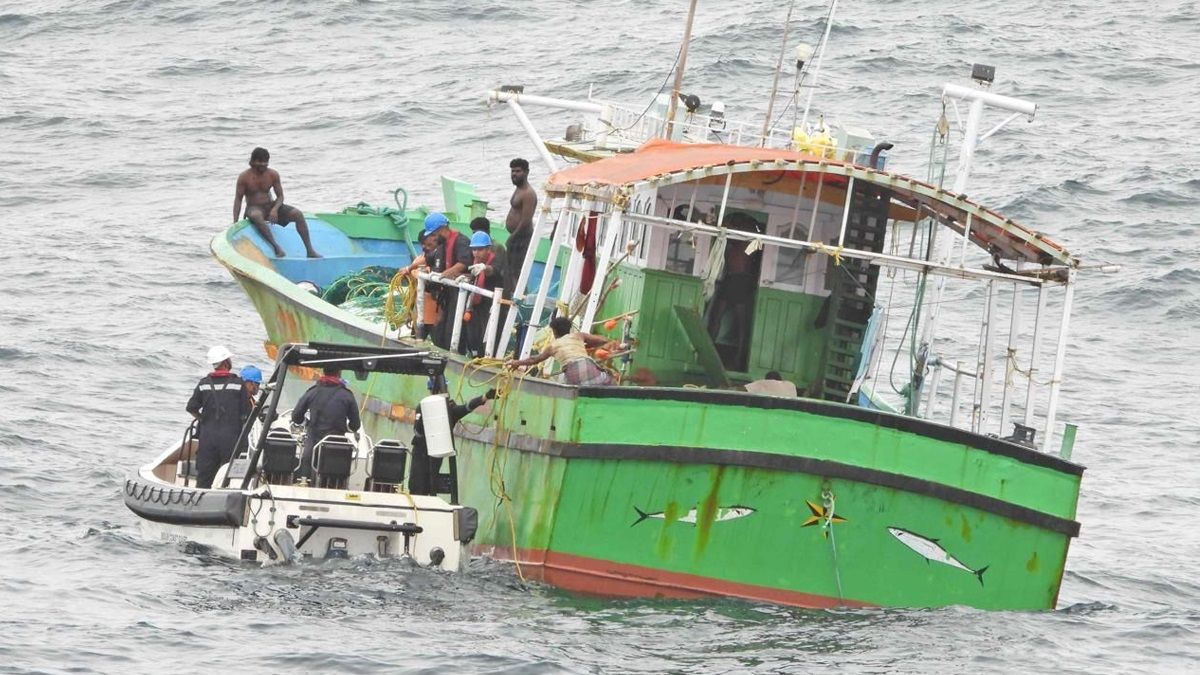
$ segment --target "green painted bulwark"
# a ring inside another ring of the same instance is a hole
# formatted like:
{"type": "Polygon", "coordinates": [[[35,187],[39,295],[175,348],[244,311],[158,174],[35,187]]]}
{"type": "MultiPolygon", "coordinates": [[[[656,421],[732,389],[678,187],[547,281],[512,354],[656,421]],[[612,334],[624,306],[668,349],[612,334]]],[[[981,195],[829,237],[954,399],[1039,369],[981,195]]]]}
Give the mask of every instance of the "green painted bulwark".
{"type": "MultiPolygon", "coordinates": [[[[374,215],[368,215],[349,213],[317,213],[317,217],[331,224],[352,238],[402,241],[403,237],[400,229],[391,218],[374,215]]],[[[409,235],[414,242],[423,228],[423,215],[418,219],[419,214],[413,213],[410,217],[407,226],[409,235]]]]}
{"type": "Polygon", "coordinates": [[[1080,477],[966,445],[856,420],[816,414],[784,408],[769,409],[755,406],[758,397],[743,394],[744,404],[701,405],[689,400],[654,400],[581,397],[577,402],[579,419],[573,441],[586,444],[663,446],[742,451],[829,461],[950,486],[1066,519],[1074,518],[1080,477]]]}

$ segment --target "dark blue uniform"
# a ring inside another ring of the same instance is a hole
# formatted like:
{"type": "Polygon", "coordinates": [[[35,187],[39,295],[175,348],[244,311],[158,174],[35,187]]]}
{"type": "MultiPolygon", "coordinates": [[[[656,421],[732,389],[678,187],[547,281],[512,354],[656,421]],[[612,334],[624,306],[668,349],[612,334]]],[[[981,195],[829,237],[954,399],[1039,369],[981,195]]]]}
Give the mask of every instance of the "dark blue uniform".
{"type": "Polygon", "coordinates": [[[197,385],[186,407],[188,412],[199,415],[197,430],[199,445],[196,458],[198,488],[211,488],[218,467],[232,458],[243,423],[250,414],[250,401],[241,378],[229,371],[215,371],[202,379],[197,385]]]}
{"type": "Polygon", "coordinates": [[[303,394],[293,410],[292,417],[293,424],[302,424],[307,413],[309,418],[300,468],[301,475],[312,479],[313,473],[311,464],[314,446],[329,434],[345,434],[348,430],[355,431],[360,430],[361,422],[357,405],[353,394],[337,377],[325,376],[303,394]]]}
{"type": "MultiPolygon", "coordinates": [[[[429,458],[422,415],[418,409],[414,425],[414,435],[411,442],[411,468],[409,482],[409,490],[411,494],[434,494],[433,476],[440,471],[442,458],[429,458]]],[[[458,404],[448,399],[449,424],[452,429],[465,416],[495,396],[494,390],[490,390],[486,395],[476,397],[464,405],[458,404]]]]}

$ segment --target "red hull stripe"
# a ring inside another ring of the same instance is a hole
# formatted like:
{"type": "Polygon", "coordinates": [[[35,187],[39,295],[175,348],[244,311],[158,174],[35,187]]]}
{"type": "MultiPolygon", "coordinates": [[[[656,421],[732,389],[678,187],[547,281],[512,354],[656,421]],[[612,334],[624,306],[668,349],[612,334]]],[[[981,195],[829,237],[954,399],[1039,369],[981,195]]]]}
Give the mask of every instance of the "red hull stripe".
{"type": "Polygon", "coordinates": [[[519,562],[524,576],[570,591],[602,596],[692,599],[719,596],[732,597],[807,608],[823,609],[837,607],[873,607],[870,603],[741,583],[550,551],[518,549],[515,557],[509,547],[485,546],[477,550],[498,559],[519,562]]]}

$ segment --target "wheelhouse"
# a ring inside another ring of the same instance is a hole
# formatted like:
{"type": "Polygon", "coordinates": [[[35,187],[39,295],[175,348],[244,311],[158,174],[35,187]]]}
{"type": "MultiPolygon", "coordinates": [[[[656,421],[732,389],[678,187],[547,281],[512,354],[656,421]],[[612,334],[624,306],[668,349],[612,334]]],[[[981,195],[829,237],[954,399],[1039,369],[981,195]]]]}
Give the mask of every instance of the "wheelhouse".
{"type": "MultiPolygon", "coordinates": [[[[645,385],[735,387],[774,371],[796,384],[802,395],[941,419],[974,431],[1007,434],[1013,422],[1032,429],[1037,420],[1052,430],[1077,259],[1058,243],[983,206],[931,184],[864,165],[836,161],[791,150],[651,141],[634,152],[558,171],[549,178],[536,223],[537,236],[549,240],[549,260],[562,259],[562,280],[554,294],[548,276],[526,289],[532,255],[522,269],[517,288],[532,305],[533,325],[544,325],[555,308],[578,318],[582,330],[617,330],[638,344],[621,368],[625,378],[645,385]],[[975,332],[974,353],[942,353],[933,347],[939,330],[975,332]],[[1059,342],[1048,365],[1041,342],[1055,323],[1059,342]],[[1059,289],[1057,322],[1048,306],[1050,289],[1059,289]],[[953,373],[953,387],[939,393],[943,373],[953,373]]],[[[499,344],[507,344],[516,327],[512,312],[500,332],[499,344]]],[[[529,354],[534,331],[525,331],[520,353],[529,354]]],[[[1033,440],[1031,432],[1017,428],[1012,435],[1033,440]]]]}

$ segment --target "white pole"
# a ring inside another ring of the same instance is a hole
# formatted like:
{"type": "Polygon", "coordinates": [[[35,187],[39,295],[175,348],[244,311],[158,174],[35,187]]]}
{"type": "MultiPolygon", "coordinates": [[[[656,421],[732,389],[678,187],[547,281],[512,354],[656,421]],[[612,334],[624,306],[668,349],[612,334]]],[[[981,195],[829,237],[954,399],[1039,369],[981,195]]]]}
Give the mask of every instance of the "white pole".
{"type": "Polygon", "coordinates": [[[558,166],[552,155],[551,155],[544,142],[525,113],[523,109],[517,101],[510,99],[508,104],[512,110],[542,158],[552,173],[558,171],[558,166]]]}
{"type": "Polygon", "coordinates": [[[811,80],[809,84],[810,89],[806,101],[801,121],[801,128],[805,127],[813,96],[819,76],[824,55],[831,29],[837,4],[837,0],[833,0],[831,4],[829,13],[827,19],[824,33],[818,46],[817,60],[814,66],[814,72],[811,80]]]}
{"type": "Polygon", "coordinates": [[[788,237],[790,239],[795,239],[795,229],[798,223],[798,218],[808,171],[802,171],[792,217],[788,237]]]}
{"type": "Polygon", "coordinates": [[[973,220],[973,213],[968,212],[964,232],[959,267],[965,267],[965,257],[970,241],[970,236],[973,220]]]}
{"type": "Polygon", "coordinates": [[[719,209],[719,213],[716,225],[720,229],[724,228],[723,222],[728,200],[729,193],[731,188],[731,184],[733,173],[731,172],[727,175],[727,179],[724,186],[722,198],[719,209]]]}
{"type": "Polygon", "coordinates": [[[612,252],[617,244],[617,240],[623,224],[622,219],[623,211],[615,208],[609,216],[607,228],[604,234],[604,243],[600,251],[596,267],[596,273],[597,277],[593,282],[590,294],[581,325],[582,330],[590,332],[595,315],[599,308],[599,300],[608,284],[607,271],[612,252]]]}
{"type": "Polygon", "coordinates": [[[821,202],[821,197],[823,186],[823,181],[825,173],[821,169],[824,162],[822,161],[818,167],[819,176],[810,219],[808,235],[806,239],[809,242],[815,242],[814,236],[816,231],[816,221],[821,202]]]}
{"type": "Polygon", "coordinates": [[[1052,444],[1058,399],[1063,373],[1070,315],[1072,307],[1074,288],[1077,271],[1073,268],[1068,271],[1068,279],[1066,283],[1063,308],[1058,340],[1050,386],[1049,400],[1046,416],[1046,424],[1043,436],[1042,448],[1053,448],[1052,444]]]}
{"type": "Polygon", "coordinates": [[[414,326],[413,334],[416,339],[424,339],[424,316],[425,294],[425,280],[417,275],[416,286],[415,311],[414,326]]]}
{"type": "Polygon", "coordinates": [[[582,253],[575,244],[579,229],[586,226],[588,203],[580,203],[582,211],[571,214],[570,220],[571,226],[568,230],[564,244],[569,247],[569,255],[566,270],[560,276],[559,291],[557,297],[558,302],[566,306],[569,310],[572,306],[578,287],[579,278],[582,266],[582,253]]]}
{"type": "Polygon", "coordinates": [[[501,355],[496,353],[496,348],[495,339],[499,318],[499,314],[503,306],[501,302],[503,298],[503,287],[495,287],[493,291],[488,319],[484,334],[482,355],[499,358],[501,355]]]}
{"type": "Polygon", "coordinates": [[[981,327],[981,339],[980,346],[981,356],[976,368],[976,385],[975,390],[977,394],[975,413],[973,417],[972,430],[976,432],[982,432],[987,415],[987,405],[990,394],[992,367],[991,369],[992,346],[991,341],[992,329],[995,313],[995,281],[989,281],[987,285],[984,320],[981,327]]]}
{"type": "Polygon", "coordinates": [[[940,383],[941,376],[944,369],[939,362],[935,362],[932,377],[932,382],[928,389],[928,394],[925,406],[925,419],[932,419],[932,416],[937,393],[940,383]]]}
{"type": "Polygon", "coordinates": [[[464,288],[460,287],[457,291],[452,328],[452,335],[449,350],[453,352],[457,351],[461,336],[462,330],[462,320],[465,310],[468,291],[464,288]]]}
{"type": "Polygon", "coordinates": [[[520,93],[493,90],[488,93],[488,101],[506,103],[515,102],[515,103],[541,106],[594,114],[602,114],[604,107],[597,103],[577,101],[520,93]]]}
{"type": "Polygon", "coordinates": [[[1038,285],[1038,293],[1032,342],[1030,364],[1028,370],[1028,377],[1025,414],[1024,415],[1024,426],[1032,427],[1034,415],[1035,389],[1035,377],[1040,356],[1042,324],[1042,318],[1045,308],[1047,295],[1045,285],[1038,285]]]}
{"type": "MultiPolygon", "coordinates": [[[[943,90],[943,99],[962,100],[971,102],[965,126],[955,181],[951,190],[960,196],[966,188],[972,167],[974,154],[979,142],[979,132],[984,104],[1033,117],[1037,109],[1037,105],[1015,98],[996,94],[980,89],[946,83],[943,90]]],[[[925,324],[921,342],[926,345],[931,344],[935,332],[944,286],[944,278],[939,278],[935,284],[934,298],[929,317],[925,324]]],[[[952,240],[947,237],[935,259],[943,264],[948,264],[952,250],[952,240]]]]}
{"type": "Polygon", "coordinates": [[[1037,110],[1037,105],[1027,101],[991,92],[977,87],[952,84],[945,84],[943,91],[943,98],[958,99],[983,104],[1027,116],[1032,119],[1037,110]]]}
{"type": "Polygon", "coordinates": [[[852,201],[852,193],[855,178],[851,176],[847,184],[844,207],[843,211],[838,240],[838,248],[842,248],[852,201]]]}
{"type": "Polygon", "coordinates": [[[790,29],[790,23],[795,3],[794,0],[790,5],[786,16],[782,40],[772,87],[771,94],[768,101],[768,106],[763,126],[762,140],[759,147],[766,147],[767,143],[767,138],[771,129],[771,119],[778,88],[778,84],[781,72],[786,49],[788,36],[790,29]]]}
{"type": "MultiPolygon", "coordinates": [[[[572,200],[569,194],[565,199],[551,239],[549,249],[529,323],[523,342],[518,351],[518,358],[527,358],[531,348],[536,327],[540,327],[542,316],[558,256],[559,248],[568,238],[570,229],[569,224],[569,210],[572,200]]],[[[564,276],[560,274],[560,281],[564,276]]]]}
{"type": "Polygon", "coordinates": [[[1003,436],[1008,429],[1010,420],[1010,407],[1014,392],[1013,374],[1017,363],[1017,350],[1016,346],[1019,335],[1021,322],[1021,287],[1013,283],[1013,296],[1011,308],[1010,327],[1005,362],[999,431],[999,435],[1003,436]]]}
{"type": "Polygon", "coordinates": [[[674,119],[686,64],[694,17],[697,4],[697,0],[691,0],[685,26],[685,30],[680,48],[679,58],[676,67],[672,93],[668,105],[665,138],[671,139],[673,132],[674,119]]]}
{"type": "MultiPolygon", "coordinates": [[[[979,125],[983,110],[983,99],[976,99],[972,102],[966,122],[955,183],[952,189],[958,195],[965,189],[969,176],[976,146],[979,125]]],[[[939,277],[935,282],[933,302],[930,306],[930,313],[923,330],[921,344],[927,345],[931,344],[935,331],[946,279],[939,277]]],[[[941,243],[935,260],[944,265],[949,264],[953,243],[951,237],[945,237],[941,243]]]]}
{"type": "Polygon", "coordinates": [[[956,364],[951,403],[950,421],[949,422],[950,426],[957,427],[960,414],[959,409],[959,400],[961,384],[961,380],[963,376],[963,364],[959,360],[956,364]]]}
{"type": "Polygon", "coordinates": [[[517,317],[519,313],[518,301],[523,299],[535,256],[542,238],[546,214],[550,212],[553,199],[547,196],[546,201],[538,211],[530,238],[530,243],[520,269],[517,282],[514,288],[512,302],[506,314],[503,326],[497,346],[498,355],[503,354],[511,338],[517,317]]]}

